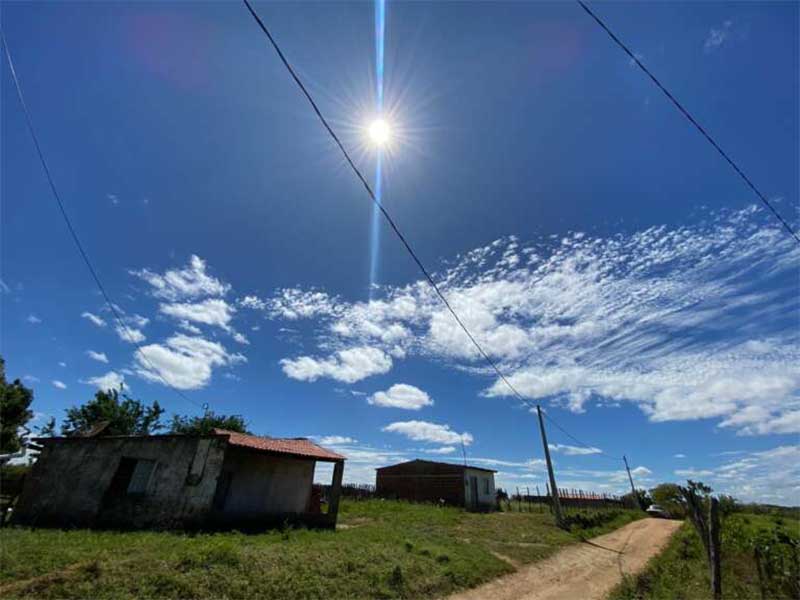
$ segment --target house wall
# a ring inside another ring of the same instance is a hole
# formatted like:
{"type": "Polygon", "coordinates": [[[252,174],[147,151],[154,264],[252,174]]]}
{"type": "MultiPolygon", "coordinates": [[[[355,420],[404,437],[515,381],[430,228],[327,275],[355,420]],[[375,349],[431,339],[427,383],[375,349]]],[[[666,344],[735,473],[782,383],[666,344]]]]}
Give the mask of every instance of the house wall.
{"type": "Polygon", "coordinates": [[[419,461],[414,461],[378,469],[376,473],[376,495],[387,498],[402,499],[418,502],[438,502],[443,499],[447,505],[464,506],[463,466],[419,461]]]}
{"type": "Polygon", "coordinates": [[[200,525],[208,515],[225,455],[226,441],[212,438],[191,438],[176,436],[139,438],[84,438],[47,442],[28,476],[12,517],[12,522],[30,525],[140,527],[163,528],[200,525]],[[109,496],[108,489],[123,457],[157,461],[146,491],[142,496],[109,496]]]}
{"type": "Polygon", "coordinates": [[[466,506],[471,507],[476,507],[472,494],[472,489],[469,481],[471,477],[477,477],[477,483],[478,492],[477,501],[477,507],[484,508],[493,508],[496,504],[494,477],[494,473],[480,470],[467,468],[465,472],[465,486],[464,484],[466,502],[466,506]],[[485,486],[488,481],[488,494],[485,486]]]}
{"type": "Polygon", "coordinates": [[[225,520],[242,520],[247,521],[306,512],[310,497],[314,475],[315,461],[311,459],[303,459],[277,456],[230,447],[226,455],[222,471],[230,476],[230,484],[223,503],[218,507],[217,516],[225,520]]]}

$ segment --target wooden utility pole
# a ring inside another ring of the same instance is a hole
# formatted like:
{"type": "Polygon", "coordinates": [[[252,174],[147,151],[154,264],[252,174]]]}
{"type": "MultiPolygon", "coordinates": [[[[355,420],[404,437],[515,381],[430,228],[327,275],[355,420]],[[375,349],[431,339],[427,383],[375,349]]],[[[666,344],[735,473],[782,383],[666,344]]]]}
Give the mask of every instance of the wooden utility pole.
{"type": "Polygon", "coordinates": [[[623,458],[629,479],[630,484],[633,496],[634,499],[641,510],[645,510],[645,507],[642,506],[639,500],[639,497],[636,491],[629,466],[625,455],[623,455],[623,458]]]}
{"type": "Polygon", "coordinates": [[[720,600],[722,596],[721,571],[721,558],[720,554],[721,544],[720,527],[719,506],[719,502],[717,498],[712,497],[710,500],[709,521],[708,527],[709,535],[709,541],[708,545],[712,593],[714,600],[720,600]]]}
{"type": "Polygon", "coordinates": [[[560,526],[563,524],[563,517],[555,478],[548,445],[541,409],[537,403],[537,412],[546,463],[548,471],[553,508],[557,524],[560,526]]]}

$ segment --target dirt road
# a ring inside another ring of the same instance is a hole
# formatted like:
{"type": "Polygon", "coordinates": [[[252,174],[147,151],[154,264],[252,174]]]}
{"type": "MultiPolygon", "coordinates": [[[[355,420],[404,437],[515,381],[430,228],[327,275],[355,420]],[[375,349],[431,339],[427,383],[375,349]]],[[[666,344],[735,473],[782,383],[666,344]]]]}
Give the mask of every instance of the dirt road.
{"type": "Polygon", "coordinates": [[[588,542],[569,546],[548,559],[522,567],[519,571],[470,590],[451,596],[449,600],[552,600],[561,599],[600,600],[622,579],[622,573],[631,574],[640,571],[650,559],[665,547],[670,537],[683,522],[646,518],[634,522],[611,533],[594,538],[588,542]]]}

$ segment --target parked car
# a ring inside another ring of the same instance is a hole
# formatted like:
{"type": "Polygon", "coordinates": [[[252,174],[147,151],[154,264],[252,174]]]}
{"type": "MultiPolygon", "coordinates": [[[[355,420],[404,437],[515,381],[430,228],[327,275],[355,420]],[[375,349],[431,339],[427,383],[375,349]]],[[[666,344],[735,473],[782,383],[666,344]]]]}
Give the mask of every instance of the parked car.
{"type": "Polygon", "coordinates": [[[657,518],[669,518],[670,516],[668,512],[661,506],[656,504],[652,504],[646,511],[648,515],[657,518]]]}

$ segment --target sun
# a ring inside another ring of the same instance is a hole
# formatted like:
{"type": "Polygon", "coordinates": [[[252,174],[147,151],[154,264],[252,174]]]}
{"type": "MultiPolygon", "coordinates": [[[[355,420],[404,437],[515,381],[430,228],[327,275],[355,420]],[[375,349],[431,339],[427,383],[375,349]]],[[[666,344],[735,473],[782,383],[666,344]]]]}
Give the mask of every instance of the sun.
{"type": "Polygon", "coordinates": [[[391,134],[391,130],[388,123],[383,119],[378,118],[371,122],[368,128],[368,135],[373,145],[380,147],[386,146],[390,140],[391,134]]]}

